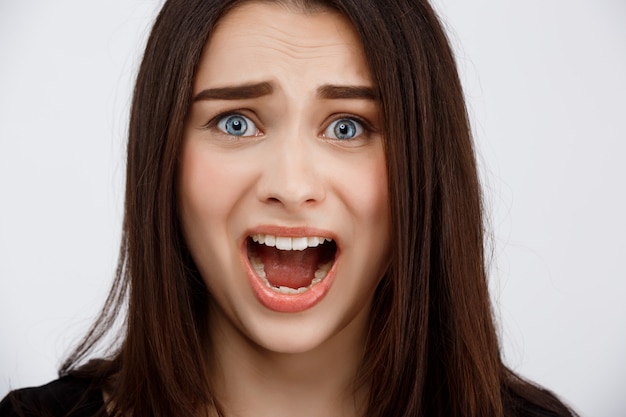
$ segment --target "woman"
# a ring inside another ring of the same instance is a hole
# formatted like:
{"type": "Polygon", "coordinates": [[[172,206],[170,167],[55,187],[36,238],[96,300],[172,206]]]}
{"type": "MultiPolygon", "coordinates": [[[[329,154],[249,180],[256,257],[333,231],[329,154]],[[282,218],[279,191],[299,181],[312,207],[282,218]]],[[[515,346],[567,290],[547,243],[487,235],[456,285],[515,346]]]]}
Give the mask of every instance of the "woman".
{"type": "Polygon", "coordinates": [[[60,370],[63,378],[45,387],[14,392],[1,404],[2,415],[174,415],[517,416],[565,416],[573,414],[551,394],[517,378],[501,361],[486,285],[480,193],[466,112],[452,53],[435,14],[426,1],[234,1],[174,0],[166,2],[153,28],[137,80],[130,121],[124,230],[119,272],[100,319],[60,370]],[[106,359],[86,361],[125,312],[125,331],[106,359]]]}

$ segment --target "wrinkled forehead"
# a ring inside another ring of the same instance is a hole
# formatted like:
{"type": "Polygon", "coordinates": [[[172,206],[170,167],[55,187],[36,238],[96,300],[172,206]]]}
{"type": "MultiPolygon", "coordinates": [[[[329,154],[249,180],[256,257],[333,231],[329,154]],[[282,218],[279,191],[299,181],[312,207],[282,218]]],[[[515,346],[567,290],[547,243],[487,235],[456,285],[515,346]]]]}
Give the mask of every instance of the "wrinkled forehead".
{"type": "Polygon", "coordinates": [[[274,73],[291,72],[290,77],[305,80],[309,77],[323,76],[332,78],[328,82],[345,84],[347,79],[360,84],[372,84],[370,73],[360,39],[349,20],[337,11],[329,8],[318,8],[314,12],[285,6],[279,3],[254,1],[240,3],[221,17],[206,43],[198,68],[196,85],[229,84],[235,81],[257,81],[271,79],[274,73]]]}
{"type": "Polygon", "coordinates": [[[335,33],[339,33],[346,41],[360,45],[360,40],[349,19],[335,9],[318,2],[301,0],[286,0],[272,1],[253,0],[237,2],[220,16],[209,37],[208,42],[223,32],[229,32],[229,36],[255,36],[262,21],[263,26],[273,28],[276,38],[286,38],[292,37],[300,44],[304,46],[314,46],[326,31],[330,31],[328,39],[336,40],[335,33]],[[301,26],[299,32],[285,30],[290,24],[293,19],[297,19],[301,26]],[[329,20],[328,16],[332,17],[332,25],[324,24],[323,20],[329,20]],[[269,21],[261,19],[269,15],[273,20],[269,21]],[[310,37],[311,32],[315,32],[316,40],[310,37]]]}

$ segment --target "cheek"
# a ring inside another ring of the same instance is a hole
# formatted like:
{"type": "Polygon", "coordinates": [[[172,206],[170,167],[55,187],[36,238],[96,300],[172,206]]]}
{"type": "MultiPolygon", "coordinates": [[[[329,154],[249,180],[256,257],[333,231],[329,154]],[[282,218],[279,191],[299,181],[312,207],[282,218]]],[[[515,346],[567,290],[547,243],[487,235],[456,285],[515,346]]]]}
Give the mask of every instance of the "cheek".
{"type": "Polygon", "coordinates": [[[229,163],[214,152],[192,141],[184,145],[179,162],[179,202],[181,209],[181,215],[187,231],[202,225],[189,223],[202,223],[205,227],[210,222],[216,222],[228,216],[238,198],[239,188],[243,182],[242,174],[237,172],[232,168],[238,165],[229,163]]]}
{"type": "Polygon", "coordinates": [[[389,209],[388,186],[386,165],[385,164],[384,159],[377,163],[374,170],[373,169],[368,183],[363,185],[363,191],[367,199],[365,203],[370,209],[369,215],[373,216],[384,228],[388,228],[389,216],[389,209]]]}
{"type": "Polygon", "coordinates": [[[384,151],[380,149],[355,163],[340,165],[342,169],[337,169],[333,176],[336,188],[345,208],[352,220],[351,241],[351,249],[356,257],[351,259],[350,268],[368,271],[375,281],[387,266],[389,246],[390,214],[387,172],[384,151]]]}
{"type": "Polygon", "coordinates": [[[359,224],[359,240],[362,241],[366,267],[379,272],[374,275],[382,272],[386,268],[389,243],[390,215],[388,195],[388,187],[385,163],[377,166],[375,170],[370,171],[368,176],[361,176],[364,180],[360,187],[354,187],[358,191],[353,194],[354,208],[359,224]]]}
{"type": "Polygon", "coordinates": [[[347,205],[356,221],[368,222],[364,225],[373,232],[388,228],[389,218],[389,207],[387,173],[384,153],[380,150],[359,163],[351,164],[337,174],[335,181],[338,183],[347,205]]]}
{"type": "Polygon", "coordinates": [[[232,217],[236,214],[238,205],[244,189],[244,173],[236,171],[237,165],[206,145],[203,141],[192,138],[188,138],[181,151],[178,175],[178,195],[179,209],[184,236],[188,247],[210,290],[214,295],[221,293],[221,285],[215,280],[232,272],[229,268],[235,261],[236,252],[233,248],[235,244],[228,232],[232,217]]]}
{"type": "Polygon", "coordinates": [[[228,232],[231,218],[235,215],[241,195],[244,180],[241,174],[233,171],[234,165],[211,149],[203,142],[194,138],[189,138],[183,146],[179,162],[179,209],[184,237],[188,247],[208,286],[215,293],[215,289],[211,282],[211,278],[222,276],[227,272],[223,268],[234,262],[233,242],[228,232]]]}

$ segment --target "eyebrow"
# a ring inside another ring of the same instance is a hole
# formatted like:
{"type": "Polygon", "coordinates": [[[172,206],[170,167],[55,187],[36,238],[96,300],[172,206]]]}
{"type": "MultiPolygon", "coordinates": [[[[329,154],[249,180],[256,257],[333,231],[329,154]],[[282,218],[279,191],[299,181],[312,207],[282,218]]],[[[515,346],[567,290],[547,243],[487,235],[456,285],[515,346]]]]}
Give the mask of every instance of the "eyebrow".
{"type": "Polygon", "coordinates": [[[193,99],[193,101],[208,100],[235,100],[252,99],[271,94],[273,91],[272,85],[268,82],[261,82],[259,83],[247,84],[236,86],[231,86],[206,89],[197,94],[193,99]]]}
{"type": "MultiPolygon", "coordinates": [[[[253,99],[272,94],[275,89],[270,82],[256,83],[205,89],[198,93],[193,99],[194,102],[204,100],[236,100],[253,99]]],[[[378,94],[374,88],[367,86],[344,86],[325,84],[318,88],[317,93],[317,98],[328,99],[357,99],[378,100],[378,94]]]]}
{"type": "Polygon", "coordinates": [[[378,94],[374,88],[366,86],[344,86],[330,85],[326,84],[318,88],[317,97],[325,99],[357,99],[378,100],[378,94]]]}

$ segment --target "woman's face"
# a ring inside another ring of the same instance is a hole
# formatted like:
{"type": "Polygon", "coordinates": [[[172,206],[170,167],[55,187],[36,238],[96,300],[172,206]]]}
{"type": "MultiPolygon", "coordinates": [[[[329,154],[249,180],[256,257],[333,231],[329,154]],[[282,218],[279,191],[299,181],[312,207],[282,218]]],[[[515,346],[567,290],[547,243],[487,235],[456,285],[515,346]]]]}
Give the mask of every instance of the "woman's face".
{"type": "Polygon", "coordinates": [[[374,291],[388,265],[389,215],[386,166],[381,133],[380,107],[359,39],[350,25],[340,14],[328,11],[305,14],[272,4],[251,2],[235,8],[220,20],[202,54],[194,85],[194,99],[185,129],[179,168],[179,205],[186,242],[215,302],[211,325],[227,333],[233,331],[255,344],[275,352],[301,352],[314,349],[343,332],[360,335],[367,326],[368,315],[374,291]]]}

